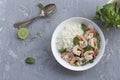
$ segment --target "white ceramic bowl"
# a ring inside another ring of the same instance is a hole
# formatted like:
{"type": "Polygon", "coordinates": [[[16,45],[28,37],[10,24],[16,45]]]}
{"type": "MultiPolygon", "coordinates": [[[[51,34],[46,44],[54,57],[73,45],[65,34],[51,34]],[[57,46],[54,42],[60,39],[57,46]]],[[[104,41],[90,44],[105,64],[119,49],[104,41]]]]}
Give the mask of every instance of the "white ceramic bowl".
{"type": "Polygon", "coordinates": [[[103,33],[99,27],[92,21],[88,19],[80,17],[74,17],[69,19],[68,19],[64,21],[60,24],[58,26],[55,30],[52,37],[51,44],[52,51],[54,56],[58,63],[59,63],[64,67],[71,70],[76,71],[81,71],[89,69],[96,65],[100,60],[102,58],[105,48],[105,39],[103,33]],[[71,23],[75,24],[79,24],[83,23],[89,26],[91,26],[95,28],[99,34],[101,39],[100,47],[101,45],[100,50],[95,60],[94,59],[94,63],[88,64],[84,66],[72,66],[67,62],[61,58],[61,55],[58,51],[56,45],[57,47],[56,43],[56,39],[57,37],[60,33],[58,32],[62,31],[62,30],[64,26],[64,25],[68,24],[72,24],[71,23]]]}

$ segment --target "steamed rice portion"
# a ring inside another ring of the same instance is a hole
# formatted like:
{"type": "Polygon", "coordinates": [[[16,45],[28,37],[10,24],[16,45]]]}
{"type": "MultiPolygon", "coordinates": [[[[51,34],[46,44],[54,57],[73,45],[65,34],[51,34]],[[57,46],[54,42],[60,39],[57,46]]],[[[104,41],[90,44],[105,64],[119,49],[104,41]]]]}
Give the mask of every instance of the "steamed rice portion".
{"type": "Polygon", "coordinates": [[[57,38],[57,43],[56,41],[58,50],[62,48],[65,48],[69,50],[70,49],[73,47],[73,38],[77,35],[83,35],[84,32],[81,28],[81,24],[69,24],[65,25],[63,29],[59,34],[57,38]]]}

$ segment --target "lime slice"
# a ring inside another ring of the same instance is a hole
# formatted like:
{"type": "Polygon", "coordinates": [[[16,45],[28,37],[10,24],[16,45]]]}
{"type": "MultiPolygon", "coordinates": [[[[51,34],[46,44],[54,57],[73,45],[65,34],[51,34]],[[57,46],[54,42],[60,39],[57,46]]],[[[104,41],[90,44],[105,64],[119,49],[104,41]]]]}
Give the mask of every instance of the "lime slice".
{"type": "Polygon", "coordinates": [[[27,28],[20,28],[18,31],[18,38],[22,39],[26,39],[28,37],[29,33],[27,28]]]}

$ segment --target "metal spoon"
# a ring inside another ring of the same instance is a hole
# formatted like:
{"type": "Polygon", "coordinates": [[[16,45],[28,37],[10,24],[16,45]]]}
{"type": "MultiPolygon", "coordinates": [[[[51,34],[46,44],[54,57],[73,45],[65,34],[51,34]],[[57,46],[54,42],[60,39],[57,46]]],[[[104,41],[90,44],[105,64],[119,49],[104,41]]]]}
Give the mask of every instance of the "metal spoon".
{"type": "Polygon", "coordinates": [[[45,17],[51,15],[54,11],[55,13],[56,7],[56,5],[54,4],[49,4],[45,6],[41,11],[40,15],[32,18],[28,20],[20,22],[15,23],[14,26],[16,28],[26,27],[33,22],[33,21],[42,17],[45,17]]]}

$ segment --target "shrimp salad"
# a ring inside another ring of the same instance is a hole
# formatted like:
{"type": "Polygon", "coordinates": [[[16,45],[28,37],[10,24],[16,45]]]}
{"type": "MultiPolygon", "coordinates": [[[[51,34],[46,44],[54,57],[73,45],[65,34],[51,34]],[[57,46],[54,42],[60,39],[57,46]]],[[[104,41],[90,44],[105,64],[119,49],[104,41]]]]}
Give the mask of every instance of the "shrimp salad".
{"type": "MultiPolygon", "coordinates": [[[[95,59],[99,52],[100,46],[100,37],[96,30],[93,27],[85,25],[86,24],[81,24],[78,26],[76,27],[79,28],[79,31],[75,31],[75,29],[72,29],[76,32],[79,32],[76,34],[73,33],[75,32],[72,33],[71,34],[72,37],[65,37],[68,39],[63,40],[63,43],[59,41],[62,41],[62,38],[66,36],[67,34],[68,36],[70,35],[66,33],[66,34],[61,36],[61,37],[60,39],[60,35],[57,39],[59,39],[57,43],[58,50],[61,54],[61,58],[62,58],[71,65],[74,66],[83,66],[87,64],[93,63],[95,59]],[[69,46],[65,46],[65,45],[68,41],[64,41],[66,40],[69,39],[69,43],[70,43],[69,46]],[[63,45],[62,46],[58,44],[62,43],[63,45]]],[[[72,27],[73,28],[76,26],[72,27]]],[[[67,27],[69,27],[68,25],[67,27]]],[[[78,30],[77,28],[76,30],[78,30]]]]}

